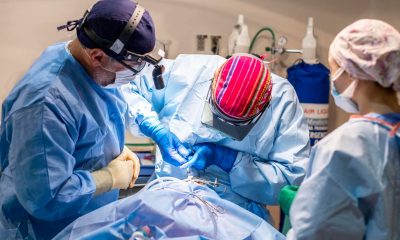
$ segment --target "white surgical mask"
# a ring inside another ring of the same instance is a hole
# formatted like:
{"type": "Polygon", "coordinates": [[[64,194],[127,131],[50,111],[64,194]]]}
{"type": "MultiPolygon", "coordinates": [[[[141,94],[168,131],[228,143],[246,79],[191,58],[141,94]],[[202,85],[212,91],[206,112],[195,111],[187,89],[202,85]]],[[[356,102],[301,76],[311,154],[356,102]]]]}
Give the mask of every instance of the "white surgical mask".
{"type": "MultiPolygon", "coordinates": [[[[114,83],[109,84],[104,88],[115,88],[129,83],[134,79],[137,74],[135,76],[131,70],[124,70],[115,72],[112,70],[102,65],[100,67],[107,71],[115,74],[116,75],[114,83]]],[[[86,54],[89,58],[90,59],[89,53],[88,53],[85,48],[84,50],[86,54]]],[[[109,61],[114,61],[110,58],[109,56],[109,61]]]]}
{"type": "Polygon", "coordinates": [[[134,80],[135,77],[139,75],[138,74],[134,75],[133,76],[133,72],[129,70],[124,70],[122,71],[117,71],[116,73],[116,77],[114,83],[107,85],[106,88],[115,88],[129,83],[134,80]]]}
{"type": "Polygon", "coordinates": [[[331,79],[331,93],[334,99],[336,105],[345,111],[349,113],[355,113],[359,112],[358,105],[351,99],[358,84],[358,80],[357,79],[353,80],[351,84],[341,93],[338,92],[334,85],[334,81],[336,81],[344,71],[344,69],[340,68],[339,68],[331,79]]]}

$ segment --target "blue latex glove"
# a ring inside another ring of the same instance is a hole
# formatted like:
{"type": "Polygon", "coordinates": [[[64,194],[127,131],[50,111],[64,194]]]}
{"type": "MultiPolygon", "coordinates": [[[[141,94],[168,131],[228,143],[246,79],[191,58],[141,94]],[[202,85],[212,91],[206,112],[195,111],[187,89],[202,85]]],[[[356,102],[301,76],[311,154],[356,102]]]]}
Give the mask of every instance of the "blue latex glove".
{"type": "Polygon", "coordinates": [[[216,165],[225,171],[229,173],[236,159],[238,151],[222,146],[211,143],[205,143],[199,144],[194,146],[193,149],[195,152],[191,159],[185,164],[180,167],[185,168],[192,167],[199,170],[202,170],[211,165],[216,165]]]}
{"type": "Polygon", "coordinates": [[[143,134],[153,139],[157,144],[160,149],[164,161],[165,161],[175,166],[180,166],[185,163],[186,163],[189,156],[190,152],[176,136],[176,135],[163,126],[158,119],[154,117],[150,117],[138,123],[139,127],[143,134]]]}

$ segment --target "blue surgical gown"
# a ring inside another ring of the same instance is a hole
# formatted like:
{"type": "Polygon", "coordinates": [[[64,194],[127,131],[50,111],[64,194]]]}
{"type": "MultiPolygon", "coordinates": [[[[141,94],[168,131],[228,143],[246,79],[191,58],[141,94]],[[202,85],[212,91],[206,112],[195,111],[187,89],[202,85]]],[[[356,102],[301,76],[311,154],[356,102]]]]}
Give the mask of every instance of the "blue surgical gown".
{"type": "Polygon", "coordinates": [[[43,239],[49,239],[78,217],[118,199],[119,192],[115,190],[107,192],[95,197],[95,183],[90,173],[105,166],[121,152],[124,143],[125,115],[128,106],[122,99],[121,92],[117,89],[106,89],[96,84],[81,65],[72,56],[66,48],[66,43],[61,43],[47,48],[26,74],[16,85],[2,105],[0,149],[1,176],[0,183],[0,239],[25,237],[43,239]]]}
{"type": "MultiPolygon", "coordinates": [[[[288,235],[290,239],[338,239],[345,240],[368,239],[372,240],[379,239],[400,239],[400,130],[397,131],[397,136],[390,136],[390,127],[362,118],[356,118],[349,121],[327,136],[312,149],[307,177],[301,186],[290,210],[290,218],[292,225],[292,229],[288,235]]],[[[374,113],[366,116],[384,120],[388,122],[400,124],[400,113],[379,115],[374,113]]]]}
{"type": "MultiPolygon", "coordinates": [[[[146,74],[146,71],[131,84],[123,88],[123,93],[129,105],[129,129],[136,134],[138,129],[133,120],[138,113],[146,117],[155,116],[183,141],[188,146],[204,142],[213,142],[239,151],[232,170],[227,173],[213,164],[204,171],[198,171],[199,177],[214,181],[216,177],[220,183],[220,187],[211,187],[223,198],[231,201],[267,220],[269,216],[264,206],[277,204],[279,189],[288,184],[300,185],[305,173],[305,168],[309,155],[309,136],[307,123],[295,92],[287,80],[276,75],[272,76],[273,86],[271,103],[257,123],[246,137],[241,141],[236,141],[225,135],[201,123],[201,115],[208,91],[215,71],[226,59],[213,55],[180,55],[174,60],[165,59],[162,63],[167,68],[163,76],[166,87],[162,90],[156,90],[153,86],[150,71],[146,74]]],[[[157,176],[174,176],[182,179],[187,177],[186,171],[162,161],[160,154],[158,154],[156,165],[157,176]]]]}

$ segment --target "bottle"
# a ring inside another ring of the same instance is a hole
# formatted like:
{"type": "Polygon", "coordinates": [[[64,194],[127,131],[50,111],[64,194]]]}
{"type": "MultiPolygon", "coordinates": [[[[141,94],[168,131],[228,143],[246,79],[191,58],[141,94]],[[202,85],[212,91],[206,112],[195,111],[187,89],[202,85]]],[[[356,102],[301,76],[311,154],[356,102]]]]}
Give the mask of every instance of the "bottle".
{"type": "Polygon", "coordinates": [[[239,35],[240,31],[240,23],[239,25],[240,20],[244,17],[241,15],[239,15],[238,23],[234,26],[234,28],[231,33],[228,40],[228,55],[232,55],[234,53],[234,49],[236,45],[237,39],[239,35]]]}
{"type": "Polygon", "coordinates": [[[241,32],[238,38],[235,49],[235,53],[248,53],[250,44],[250,38],[248,34],[248,29],[246,25],[243,25],[241,31],[241,32]]]}
{"type": "Polygon", "coordinates": [[[308,18],[308,22],[307,31],[305,37],[303,38],[302,45],[302,57],[305,62],[309,64],[313,64],[317,63],[316,54],[316,49],[317,43],[313,33],[313,25],[314,25],[312,16],[308,18]]]}
{"type": "Polygon", "coordinates": [[[239,34],[237,38],[236,45],[234,49],[234,53],[248,53],[249,48],[250,44],[250,38],[248,32],[248,28],[246,24],[244,24],[244,19],[243,15],[239,15],[238,22],[238,23],[240,26],[240,30],[239,34]]]}

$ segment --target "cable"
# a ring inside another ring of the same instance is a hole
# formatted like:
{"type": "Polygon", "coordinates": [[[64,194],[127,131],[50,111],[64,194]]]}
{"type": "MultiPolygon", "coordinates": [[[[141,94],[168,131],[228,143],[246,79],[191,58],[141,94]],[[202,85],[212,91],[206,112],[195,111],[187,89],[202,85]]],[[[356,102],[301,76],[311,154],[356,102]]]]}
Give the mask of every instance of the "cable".
{"type": "Polygon", "coordinates": [[[267,31],[271,33],[272,39],[272,47],[274,47],[275,43],[275,35],[274,31],[270,28],[269,27],[265,27],[261,29],[256,33],[251,42],[248,53],[252,53],[251,52],[253,49],[255,42],[259,35],[260,34],[264,31],[267,31]]]}

